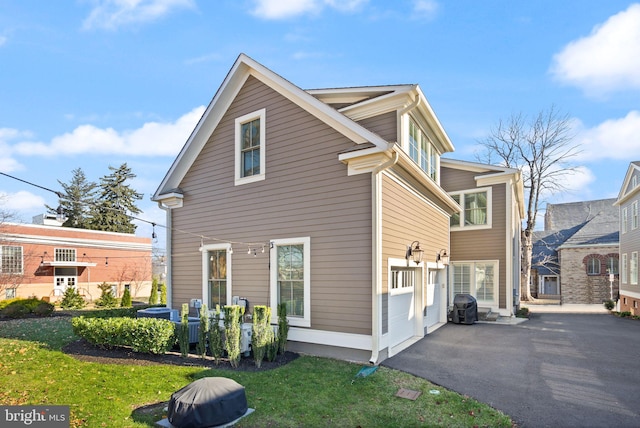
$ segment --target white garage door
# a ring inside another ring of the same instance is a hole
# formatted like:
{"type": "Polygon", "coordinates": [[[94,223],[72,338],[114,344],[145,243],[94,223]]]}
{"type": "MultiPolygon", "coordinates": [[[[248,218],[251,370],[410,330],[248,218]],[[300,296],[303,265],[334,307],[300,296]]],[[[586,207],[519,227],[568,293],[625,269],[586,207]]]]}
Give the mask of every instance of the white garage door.
{"type": "Polygon", "coordinates": [[[399,344],[415,335],[415,300],[416,269],[403,267],[392,267],[391,271],[389,299],[389,346],[392,347],[399,344]]]}
{"type": "Polygon", "coordinates": [[[437,284],[437,271],[430,269],[427,275],[427,283],[425,289],[425,302],[426,312],[425,325],[427,328],[438,324],[440,320],[440,312],[441,292],[439,284],[437,284]]]}

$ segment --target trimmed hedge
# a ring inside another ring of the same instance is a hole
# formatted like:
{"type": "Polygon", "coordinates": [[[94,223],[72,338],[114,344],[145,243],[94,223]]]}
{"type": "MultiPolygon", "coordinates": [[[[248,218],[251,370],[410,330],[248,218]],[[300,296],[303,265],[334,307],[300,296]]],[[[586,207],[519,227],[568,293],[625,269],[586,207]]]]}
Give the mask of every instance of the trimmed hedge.
{"type": "Polygon", "coordinates": [[[175,342],[174,331],[174,324],[168,320],[153,318],[141,318],[137,319],[124,317],[106,318],[94,318],[76,317],[72,319],[73,333],[95,345],[103,347],[131,347],[133,351],[138,352],[156,354],[163,354],[169,350],[175,342]]]}
{"type": "Polygon", "coordinates": [[[14,298],[0,301],[0,318],[22,318],[31,316],[46,317],[50,316],[54,309],[54,305],[34,297],[26,299],[22,298],[14,298]]]}

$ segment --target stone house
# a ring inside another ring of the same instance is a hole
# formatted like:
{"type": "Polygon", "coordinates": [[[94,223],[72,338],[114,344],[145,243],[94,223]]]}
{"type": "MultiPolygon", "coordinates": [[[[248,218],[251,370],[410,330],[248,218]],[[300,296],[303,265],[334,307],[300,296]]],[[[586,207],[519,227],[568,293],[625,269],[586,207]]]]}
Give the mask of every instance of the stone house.
{"type": "Polygon", "coordinates": [[[611,298],[616,299],[618,294],[619,258],[618,254],[619,244],[618,209],[614,206],[615,198],[560,204],[547,204],[544,231],[535,232],[532,265],[531,293],[537,298],[560,298],[562,303],[575,304],[597,304],[611,298]]]}

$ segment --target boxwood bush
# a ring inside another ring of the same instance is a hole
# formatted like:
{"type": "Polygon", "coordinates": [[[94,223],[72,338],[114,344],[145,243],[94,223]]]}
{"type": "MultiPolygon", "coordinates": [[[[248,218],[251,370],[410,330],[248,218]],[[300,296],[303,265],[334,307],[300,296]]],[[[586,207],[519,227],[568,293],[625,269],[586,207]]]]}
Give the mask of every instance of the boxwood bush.
{"type": "Polygon", "coordinates": [[[124,317],[106,318],[73,317],[72,324],[74,333],[95,345],[103,347],[129,347],[136,352],[156,354],[162,354],[169,350],[175,342],[174,333],[174,324],[168,320],[153,318],[140,318],[136,319],[124,317]]]}
{"type": "Polygon", "coordinates": [[[0,301],[0,318],[20,318],[32,316],[38,316],[43,317],[50,316],[54,309],[54,305],[34,297],[26,299],[22,298],[14,298],[0,301]]]}

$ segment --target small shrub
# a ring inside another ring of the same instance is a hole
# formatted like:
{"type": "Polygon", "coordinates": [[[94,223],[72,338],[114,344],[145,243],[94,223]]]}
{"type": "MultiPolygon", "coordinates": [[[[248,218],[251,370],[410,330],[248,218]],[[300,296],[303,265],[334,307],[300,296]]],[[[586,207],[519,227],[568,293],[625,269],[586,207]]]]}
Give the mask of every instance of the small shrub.
{"type": "Polygon", "coordinates": [[[142,318],[138,319],[126,318],[96,318],[74,317],[72,321],[73,333],[95,345],[108,348],[122,346],[131,347],[133,351],[138,352],[156,354],[162,354],[171,348],[174,342],[174,327],[172,321],[154,318],[142,318]]]}
{"type": "Polygon", "coordinates": [[[118,302],[116,298],[112,292],[112,288],[111,284],[104,282],[97,287],[101,289],[101,295],[99,299],[95,303],[96,307],[112,308],[116,307],[118,302]]]}
{"type": "Polygon", "coordinates": [[[86,305],[84,298],[79,294],[78,290],[74,287],[67,287],[64,293],[59,306],[63,309],[71,310],[84,308],[86,305]]]}
{"type": "Polygon", "coordinates": [[[287,308],[286,303],[282,303],[277,306],[278,316],[278,336],[277,334],[278,352],[283,355],[286,351],[286,347],[288,338],[289,324],[287,317],[287,308]]]}
{"type": "Polygon", "coordinates": [[[158,282],[156,278],[153,278],[152,283],[150,295],[149,299],[149,303],[150,305],[154,305],[158,303],[158,282]]]}
{"type": "Polygon", "coordinates": [[[611,310],[615,307],[615,303],[613,300],[609,299],[603,302],[604,306],[607,310],[611,310]]]}
{"type": "Polygon", "coordinates": [[[187,357],[189,352],[189,338],[188,317],[189,311],[188,304],[182,304],[181,318],[181,322],[178,328],[178,341],[181,354],[182,357],[187,357]]]}
{"type": "Polygon", "coordinates": [[[34,297],[26,299],[22,298],[16,298],[4,300],[0,302],[0,318],[23,318],[33,315],[43,317],[49,316],[54,311],[54,305],[34,297]]]}
{"type": "Polygon", "coordinates": [[[230,365],[234,368],[238,368],[241,356],[241,349],[240,345],[241,337],[241,323],[244,312],[244,308],[238,305],[224,306],[225,315],[224,319],[225,333],[225,343],[230,365]]]}
{"type": "Polygon", "coordinates": [[[529,309],[526,307],[520,307],[516,312],[516,317],[519,318],[528,318],[529,316],[529,309]]]}
{"type": "Polygon", "coordinates": [[[33,309],[33,313],[38,316],[41,317],[46,317],[50,316],[53,312],[55,308],[56,307],[52,304],[44,301],[40,301],[37,306],[33,309]]]}
{"type": "Polygon", "coordinates": [[[30,313],[30,311],[21,301],[16,301],[2,309],[0,312],[0,318],[9,318],[14,319],[27,317],[30,313]]]}
{"type": "Polygon", "coordinates": [[[196,349],[197,354],[201,356],[203,360],[206,355],[207,349],[207,341],[209,334],[210,326],[210,322],[208,310],[206,304],[203,304],[200,309],[199,313],[200,317],[200,321],[198,335],[198,343],[196,349]]]}
{"type": "Polygon", "coordinates": [[[267,347],[267,350],[266,357],[269,362],[274,362],[278,354],[279,348],[279,339],[274,336],[273,336],[271,341],[267,347]]]}
{"type": "Polygon", "coordinates": [[[624,311],[619,313],[619,316],[624,318],[629,317],[631,317],[631,312],[629,311],[624,311]]]}
{"type": "Polygon", "coordinates": [[[160,304],[166,306],[167,302],[167,293],[166,284],[162,283],[159,287],[160,295],[160,304]]]}
{"type": "Polygon", "coordinates": [[[219,305],[216,305],[209,331],[209,347],[211,355],[214,359],[215,363],[218,364],[220,360],[224,353],[223,335],[223,331],[220,325],[221,315],[221,311],[219,305]]]}
{"type": "Polygon", "coordinates": [[[255,305],[253,312],[253,317],[252,336],[251,341],[254,360],[256,367],[260,368],[262,361],[267,353],[269,347],[273,341],[274,334],[270,324],[271,316],[271,308],[263,305],[255,305]]]}
{"type": "Polygon", "coordinates": [[[120,306],[123,307],[131,307],[132,305],[132,299],[130,291],[128,288],[125,288],[122,296],[120,306]]]}

